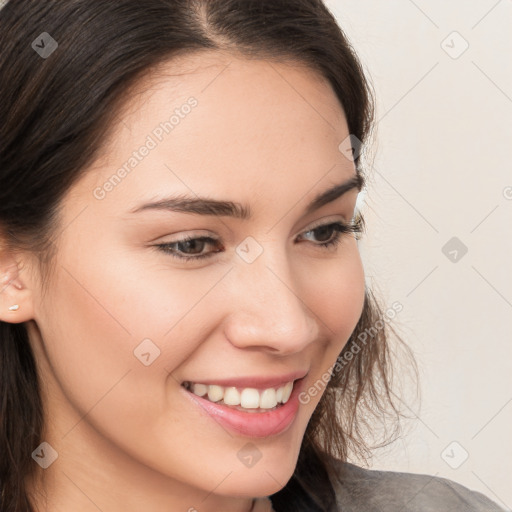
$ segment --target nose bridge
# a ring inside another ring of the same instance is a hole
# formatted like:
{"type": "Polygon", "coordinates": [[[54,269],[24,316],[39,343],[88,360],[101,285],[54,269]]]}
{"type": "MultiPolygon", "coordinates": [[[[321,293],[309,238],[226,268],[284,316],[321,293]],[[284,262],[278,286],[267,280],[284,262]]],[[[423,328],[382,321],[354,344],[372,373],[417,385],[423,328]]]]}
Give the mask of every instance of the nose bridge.
{"type": "Polygon", "coordinates": [[[317,337],[318,326],[315,315],[310,308],[306,296],[302,297],[293,282],[293,276],[285,253],[280,253],[276,243],[269,243],[258,257],[250,263],[241,258],[232,276],[232,294],[234,300],[231,306],[230,319],[226,330],[226,334],[231,343],[239,347],[256,346],[266,346],[283,353],[297,352],[303,349],[317,337]]]}

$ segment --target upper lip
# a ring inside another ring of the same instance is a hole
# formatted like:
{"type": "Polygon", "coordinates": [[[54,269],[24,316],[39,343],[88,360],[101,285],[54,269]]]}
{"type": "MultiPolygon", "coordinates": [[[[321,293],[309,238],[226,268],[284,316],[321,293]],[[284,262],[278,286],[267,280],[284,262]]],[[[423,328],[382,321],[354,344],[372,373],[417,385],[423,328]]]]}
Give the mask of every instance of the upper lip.
{"type": "Polygon", "coordinates": [[[300,370],[285,375],[273,376],[253,376],[230,378],[216,379],[214,378],[210,379],[188,380],[186,382],[200,383],[206,385],[217,385],[225,387],[252,388],[261,389],[265,389],[273,387],[278,387],[287,383],[293,381],[303,378],[309,372],[300,370]]]}

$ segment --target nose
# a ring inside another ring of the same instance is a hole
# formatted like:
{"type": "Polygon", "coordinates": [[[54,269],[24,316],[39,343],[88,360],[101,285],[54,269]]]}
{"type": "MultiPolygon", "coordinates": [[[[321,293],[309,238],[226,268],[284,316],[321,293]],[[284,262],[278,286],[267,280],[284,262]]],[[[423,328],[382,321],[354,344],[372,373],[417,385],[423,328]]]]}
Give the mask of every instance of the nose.
{"type": "Polygon", "coordinates": [[[272,265],[269,257],[264,258],[265,252],[251,264],[238,264],[230,279],[228,292],[229,301],[228,306],[231,310],[226,319],[224,333],[231,344],[239,348],[263,348],[269,351],[285,355],[301,352],[310,344],[318,339],[320,319],[312,309],[313,304],[308,304],[306,291],[298,286],[284,257],[278,265],[273,258],[272,265]]]}

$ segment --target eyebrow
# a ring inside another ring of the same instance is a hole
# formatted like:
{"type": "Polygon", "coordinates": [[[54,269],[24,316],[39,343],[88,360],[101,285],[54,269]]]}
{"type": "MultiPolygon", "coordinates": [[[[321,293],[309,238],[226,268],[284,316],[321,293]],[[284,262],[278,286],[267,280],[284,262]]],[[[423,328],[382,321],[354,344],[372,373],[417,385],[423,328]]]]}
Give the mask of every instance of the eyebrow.
{"type": "MultiPolygon", "coordinates": [[[[250,207],[236,202],[228,201],[216,200],[205,197],[195,197],[184,195],[172,196],[153,202],[140,205],[130,211],[130,213],[135,213],[150,210],[161,210],[201,215],[220,216],[227,216],[248,221],[252,216],[250,207]]],[[[359,172],[347,180],[330,188],[316,196],[309,204],[306,208],[306,215],[335,200],[342,196],[349,191],[355,189],[361,191],[365,184],[365,179],[359,172]]]]}

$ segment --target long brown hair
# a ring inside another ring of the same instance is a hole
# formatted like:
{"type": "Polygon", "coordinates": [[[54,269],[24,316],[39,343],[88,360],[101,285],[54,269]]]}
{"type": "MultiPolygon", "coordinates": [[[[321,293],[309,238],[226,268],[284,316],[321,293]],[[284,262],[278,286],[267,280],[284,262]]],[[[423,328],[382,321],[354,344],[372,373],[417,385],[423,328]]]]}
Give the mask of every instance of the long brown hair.
{"type": "MultiPolygon", "coordinates": [[[[0,11],[0,231],[4,250],[30,250],[37,258],[45,284],[57,247],[59,202],[100,153],[116,115],[139,80],[162,63],[189,52],[222,50],[235,52],[243,56],[304,63],[329,81],[344,110],[352,140],[367,143],[373,124],[373,95],[360,63],[340,27],[322,0],[125,0],[10,0],[0,11]],[[42,56],[33,45],[46,32],[59,46],[51,55],[42,56]]],[[[363,312],[351,337],[339,357],[323,395],[307,427],[294,474],[285,487],[271,497],[276,511],[334,510],[334,494],[327,477],[333,457],[346,461],[350,453],[369,454],[366,433],[373,427],[369,417],[383,418],[388,413],[398,418],[399,413],[391,392],[389,335],[392,328],[370,289],[366,288],[363,312]]],[[[4,512],[33,511],[25,484],[35,469],[31,452],[41,443],[45,421],[36,366],[25,325],[0,322],[0,509],[4,512]]],[[[360,151],[354,155],[357,173],[363,174],[360,151]]]]}

